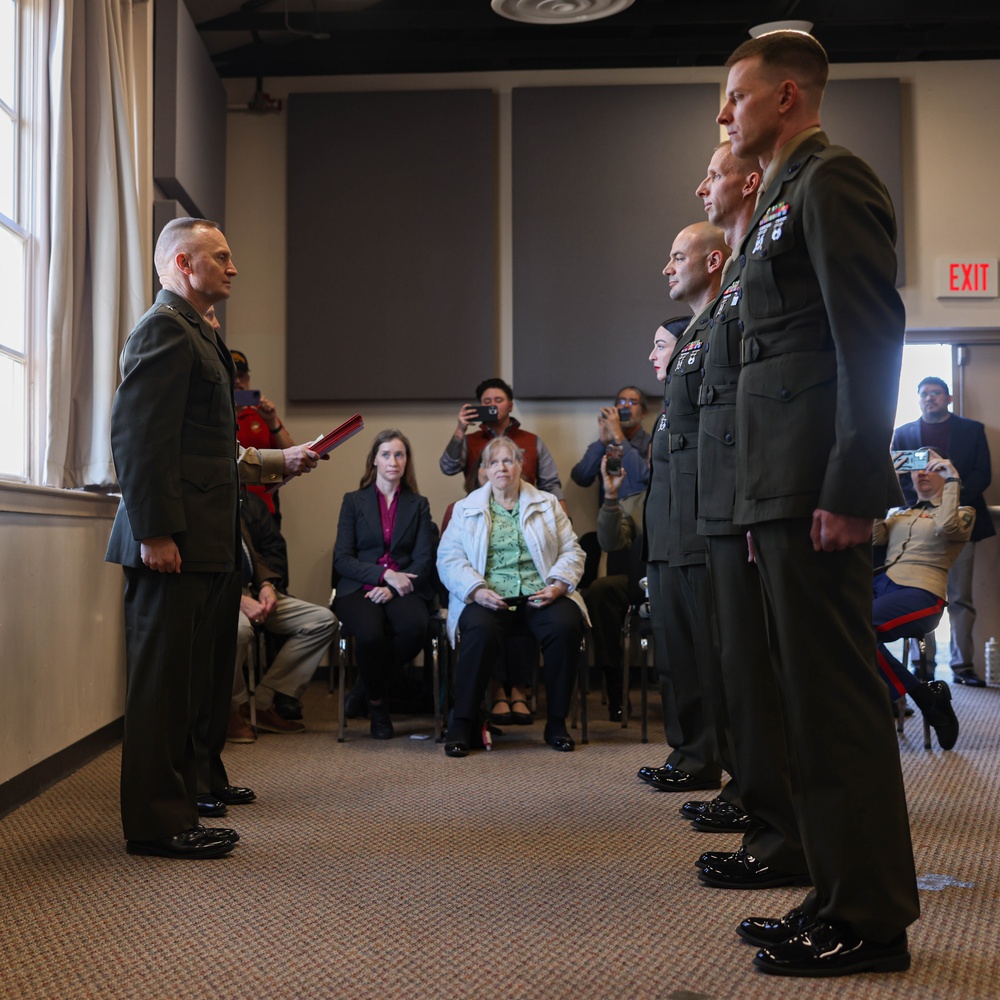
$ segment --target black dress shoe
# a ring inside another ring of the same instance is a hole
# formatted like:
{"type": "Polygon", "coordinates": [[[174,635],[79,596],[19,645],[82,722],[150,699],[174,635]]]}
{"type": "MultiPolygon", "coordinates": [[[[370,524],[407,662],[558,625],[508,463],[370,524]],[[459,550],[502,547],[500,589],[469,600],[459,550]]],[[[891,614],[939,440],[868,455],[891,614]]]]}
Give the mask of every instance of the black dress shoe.
{"type": "Polygon", "coordinates": [[[444,742],[444,751],[447,756],[459,758],[468,756],[470,747],[468,743],[456,740],[444,742]]]}
{"type": "Polygon", "coordinates": [[[281,717],[290,721],[300,721],[303,717],[303,713],[302,702],[298,698],[284,694],[280,692],[275,692],[272,706],[275,712],[281,717]]]}
{"type": "Polygon", "coordinates": [[[216,798],[229,805],[239,805],[248,804],[252,802],[256,799],[256,795],[252,789],[245,787],[226,785],[212,790],[211,794],[216,798]]]}
{"type": "Polygon", "coordinates": [[[743,920],[737,928],[736,933],[746,942],[761,947],[769,947],[776,944],[781,944],[802,932],[807,926],[814,922],[815,918],[799,908],[794,908],[782,918],[749,917],[743,920]]]}
{"type": "Polygon", "coordinates": [[[652,766],[644,766],[639,769],[636,776],[649,784],[653,778],[670,767],[669,763],[665,763],[662,767],[652,766]]]}
{"type": "Polygon", "coordinates": [[[919,700],[927,702],[926,706],[917,702],[926,720],[935,731],[941,749],[948,750],[953,749],[959,734],[959,723],[951,702],[950,688],[944,681],[930,681],[920,687],[926,688],[927,696],[919,700]]]}
{"type": "Polygon", "coordinates": [[[708,862],[701,866],[698,876],[704,884],[715,888],[742,889],[748,890],[790,885],[812,885],[808,875],[781,872],[746,852],[742,846],[738,851],[726,858],[708,862]]]}
{"type": "Polygon", "coordinates": [[[173,836],[152,840],[127,840],[126,849],[130,854],[182,859],[216,858],[229,854],[235,848],[235,842],[230,839],[218,836],[211,830],[201,827],[194,827],[173,836]]]}
{"type": "Polygon", "coordinates": [[[691,800],[684,803],[679,810],[682,816],[690,820],[692,820],[700,816],[703,812],[714,804],[723,801],[720,796],[710,800],[691,800]]]}
{"type": "Polygon", "coordinates": [[[240,834],[235,830],[230,828],[208,827],[198,824],[194,829],[204,831],[221,839],[228,839],[234,844],[240,841],[240,834]]]}
{"type": "Polygon", "coordinates": [[[673,765],[667,764],[655,775],[649,776],[648,783],[660,790],[672,792],[685,792],[706,789],[717,789],[721,787],[721,781],[717,779],[709,779],[699,778],[673,765]]]}
{"type": "Polygon", "coordinates": [[[751,819],[740,808],[720,799],[717,804],[709,804],[701,813],[692,820],[692,827],[697,830],[705,832],[744,832],[750,827],[751,819]]]}
{"type": "Polygon", "coordinates": [[[381,740],[392,739],[394,736],[394,729],[388,712],[383,705],[375,705],[369,704],[370,724],[370,733],[372,738],[381,740]]]}
{"type": "Polygon", "coordinates": [[[975,674],[974,669],[971,665],[963,665],[953,669],[953,677],[954,683],[961,685],[977,687],[986,687],[985,681],[975,674]]]}
{"type": "Polygon", "coordinates": [[[197,802],[197,808],[199,816],[214,817],[220,817],[226,815],[227,809],[226,804],[221,800],[211,794],[198,795],[197,802]]]}
{"type": "Polygon", "coordinates": [[[817,920],[786,942],[770,946],[758,951],[753,964],[764,973],[803,977],[830,977],[866,972],[882,972],[905,971],[911,966],[905,931],[886,943],[865,940],[847,924],[817,920]]]}
{"type": "Polygon", "coordinates": [[[555,750],[563,752],[570,752],[574,750],[575,746],[575,742],[565,729],[564,727],[560,728],[546,724],[543,735],[546,743],[555,750]]]}

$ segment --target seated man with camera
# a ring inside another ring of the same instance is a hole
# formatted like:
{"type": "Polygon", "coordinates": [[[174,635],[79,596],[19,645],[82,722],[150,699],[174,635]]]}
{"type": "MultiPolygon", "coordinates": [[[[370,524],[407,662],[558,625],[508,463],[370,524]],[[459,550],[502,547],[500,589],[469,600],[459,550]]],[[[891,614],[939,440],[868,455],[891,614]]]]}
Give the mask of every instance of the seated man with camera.
{"type": "Polygon", "coordinates": [[[599,437],[587,449],[584,455],[571,471],[571,479],[580,487],[587,487],[597,479],[599,483],[598,494],[599,505],[604,503],[604,487],[601,471],[602,458],[607,454],[609,475],[617,475],[619,470],[625,475],[618,495],[623,498],[645,491],[649,476],[649,451],[651,436],[641,425],[648,412],[648,404],[644,393],[635,386],[627,386],[618,391],[611,405],[603,407],[598,415],[599,437]]]}
{"type": "Polygon", "coordinates": [[[478,474],[482,452],[491,440],[501,437],[510,438],[523,452],[522,479],[557,498],[565,509],[565,502],[557,468],[550,452],[538,436],[522,428],[518,420],[511,416],[514,398],[512,388],[502,379],[494,377],[485,380],[476,387],[475,394],[478,404],[464,404],[458,414],[457,427],[440,460],[440,469],[446,475],[464,474],[465,492],[470,493],[479,487],[478,474]],[[479,430],[467,433],[471,424],[478,421],[481,425],[479,430]]]}

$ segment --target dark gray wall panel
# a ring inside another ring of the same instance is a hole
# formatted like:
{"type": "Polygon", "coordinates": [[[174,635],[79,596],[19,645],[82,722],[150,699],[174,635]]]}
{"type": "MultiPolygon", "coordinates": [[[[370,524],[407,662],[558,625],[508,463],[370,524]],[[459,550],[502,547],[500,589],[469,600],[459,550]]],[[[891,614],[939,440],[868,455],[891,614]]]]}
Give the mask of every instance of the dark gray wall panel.
{"type": "Polygon", "coordinates": [[[180,201],[187,213],[224,223],[226,158],[226,93],[185,5],[179,0],[157,0],[155,7],[154,38],[154,111],[153,176],[165,196],[180,201]]]}
{"type": "Polygon", "coordinates": [[[496,319],[496,99],[490,91],[473,91],[292,94],[288,101],[287,371],[289,399],[296,401],[416,399],[466,399],[477,382],[494,371],[496,319]]]}
{"type": "Polygon", "coordinates": [[[702,203],[694,194],[718,141],[719,88],[715,84],[518,89],[513,90],[513,287],[514,391],[523,398],[606,398],[623,384],[634,383],[658,396],[661,391],[646,360],[659,321],[687,310],[670,302],[662,272],[674,237],[685,226],[705,219],[702,203]]]}
{"type": "Polygon", "coordinates": [[[904,227],[901,133],[901,84],[898,78],[878,79],[836,80],[828,83],[821,111],[823,127],[832,142],[847,148],[866,161],[886,185],[894,205],[898,230],[897,247],[899,262],[897,285],[905,284],[904,227]]]}

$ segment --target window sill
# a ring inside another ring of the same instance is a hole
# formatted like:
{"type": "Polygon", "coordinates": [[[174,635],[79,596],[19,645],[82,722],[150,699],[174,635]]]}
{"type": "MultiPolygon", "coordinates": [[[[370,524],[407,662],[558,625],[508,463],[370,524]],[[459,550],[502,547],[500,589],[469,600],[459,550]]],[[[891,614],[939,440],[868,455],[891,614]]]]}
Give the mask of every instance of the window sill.
{"type": "Polygon", "coordinates": [[[101,494],[0,481],[0,512],[27,514],[113,519],[118,503],[118,497],[101,494]]]}

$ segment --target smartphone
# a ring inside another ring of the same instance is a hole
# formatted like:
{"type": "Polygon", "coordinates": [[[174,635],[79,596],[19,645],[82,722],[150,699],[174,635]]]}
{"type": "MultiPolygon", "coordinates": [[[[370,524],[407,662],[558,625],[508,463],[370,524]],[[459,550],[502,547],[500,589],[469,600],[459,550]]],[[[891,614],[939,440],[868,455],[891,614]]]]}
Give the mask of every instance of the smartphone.
{"type": "Polygon", "coordinates": [[[620,475],[622,471],[622,462],[623,446],[611,443],[606,446],[606,471],[609,476],[616,475],[620,475]]]}
{"type": "Polygon", "coordinates": [[[632,415],[630,407],[623,407],[618,409],[619,420],[623,423],[630,421],[632,415]]]}
{"type": "Polygon", "coordinates": [[[917,450],[893,452],[892,457],[896,471],[901,472],[925,469],[929,463],[929,448],[917,449],[917,450]]]}
{"type": "Polygon", "coordinates": [[[254,389],[250,389],[242,390],[238,389],[234,391],[234,397],[236,405],[243,406],[256,406],[260,403],[261,394],[260,390],[254,389]]]}
{"type": "Polygon", "coordinates": [[[513,597],[505,597],[504,600],[510,610],[514,610],[527,604],[531,595],[520,595],[513,597]]]}
{"type": "Polygon", "coordinates": [[[494,405],[487,406],[481,405],[471,404],[476,413],[476,419],[482,422],[496,422],[498,419],[498,407],[494,405]]]}

